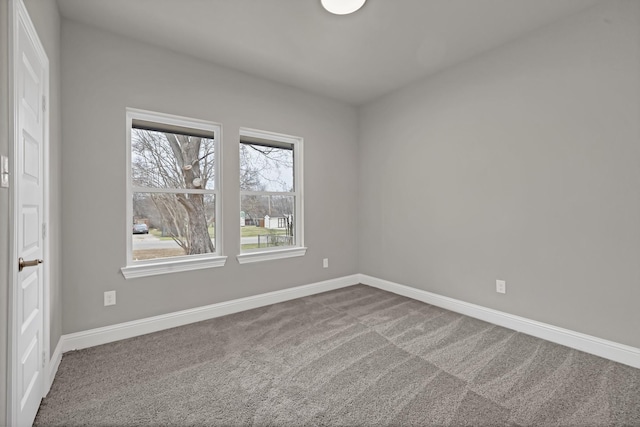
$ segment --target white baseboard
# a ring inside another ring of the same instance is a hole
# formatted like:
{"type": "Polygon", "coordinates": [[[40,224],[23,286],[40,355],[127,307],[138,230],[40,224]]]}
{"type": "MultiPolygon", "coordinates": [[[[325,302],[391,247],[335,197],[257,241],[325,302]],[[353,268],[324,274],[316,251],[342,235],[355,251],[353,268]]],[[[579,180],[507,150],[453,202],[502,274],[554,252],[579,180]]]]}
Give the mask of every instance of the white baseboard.
{"type": "Polygon", "coordinates": [[[137,320],[62,336],[51,358],[49,366],[49,387],[52,383],[63,353],[68,351],[81,349],[129,338],[256,308],[353,285],[360,283],[398,294],[530,335],[640,369],[640,349],[514,315],[491,309],[363,274],[356,274],[312,284],[282,290],[157,316],[137,320]]]}
{"type": "Polygon", "coordinates": [[[640,349],[569,330],[469,303],[400,284],[362,274],[360,274],[360,283],[404,296],[498,325],[546,340],[637,368],[640,368],[640,349]]]}
{"type": "Polygon", "coordinates": [[[61,337],[62,347],[62,353],[108,343],[205,320],[307,296],[340,288],[354,285],[359,283],[360,275],[353,275],[311,284],[229,301],[181,311],[137,320],[89,330],[65,335],[61,337]]]}
{"type": "Polygon", "coordinates": [[[61,337],[58,342],[51,356],[48,364],[47,381],[45,385],[45,391],[44,395],[47,395],[52,385],[58,370],[62,357],[63,342],[63,338],[61,337]]]}

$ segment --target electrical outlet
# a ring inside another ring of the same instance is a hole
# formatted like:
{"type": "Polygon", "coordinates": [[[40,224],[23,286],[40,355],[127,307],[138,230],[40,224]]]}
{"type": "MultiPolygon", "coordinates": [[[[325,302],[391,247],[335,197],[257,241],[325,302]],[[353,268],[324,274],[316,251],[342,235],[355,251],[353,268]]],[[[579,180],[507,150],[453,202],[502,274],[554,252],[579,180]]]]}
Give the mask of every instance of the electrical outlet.
{"type": "Polygon", "coordinates": [[[104,306],[116,305],[116,291],[114,290],[115,291],[110,291],[104,292],[104,306]]]}
{"type": "Polygon", "coordinates": [[[506,281],[502,280],[496,280],[496,292],[504,294],[506,293],[506,281]]]}
{"type": "Polygon", "coordinates": [[[328,258],[324,258],[323,261],[323,268],[328,268],[329,264],[329,262],[328,258]]]}

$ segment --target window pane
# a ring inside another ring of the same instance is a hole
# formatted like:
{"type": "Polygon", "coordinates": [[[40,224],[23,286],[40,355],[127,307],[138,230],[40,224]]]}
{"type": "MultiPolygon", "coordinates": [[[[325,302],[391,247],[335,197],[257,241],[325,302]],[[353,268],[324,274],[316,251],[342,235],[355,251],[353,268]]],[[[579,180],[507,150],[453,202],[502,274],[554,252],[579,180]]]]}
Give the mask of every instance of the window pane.
{"type": "Polygon", "coordinates": [[[163,132],[133,128],[131,132],[132,168],[132,182],[134,186],[155,188],[198,189],[214,189],[215,163],[214,140],[205,138],[174,133],[163,132]]]}
{"type": "Polygon", "coordinates": [[[295,246],[294,230],[295,212],[294,213],[295,196],[269,195],[241,195],[241,249],[243,250],[281,246],[295,246]]]}
{"type": "Polygon", "coordinates": [[[240,186],[241,190],[255,191],[274,191],[289,192],[294,191],[294,181],[293,150],[290,148],[282,148],[246,143],[240,143],[240,186]]]}
{"type": "Polygon", "coordinates": [[[132,256],[133,260],[142,260],[211,253],[215,252],[214,244],[215,228],[215,194],[147,193],[133,193],[132,256]]]}

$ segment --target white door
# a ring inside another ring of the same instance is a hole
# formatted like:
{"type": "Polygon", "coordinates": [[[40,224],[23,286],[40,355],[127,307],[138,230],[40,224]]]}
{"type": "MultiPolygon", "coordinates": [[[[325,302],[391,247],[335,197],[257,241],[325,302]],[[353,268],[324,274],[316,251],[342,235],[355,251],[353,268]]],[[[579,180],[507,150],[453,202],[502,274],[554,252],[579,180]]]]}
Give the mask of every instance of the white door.
{"type": "Polygon", "coordinates": [[[14,149],[15,162],[14,185],[14,217],[17,279],[13,289],[13,326],[15,341],[13,368],[14,385],[13,420],[17,426],[32,425],[44,393],[45,340],[44,319],[44,302],[45,270],[41,264],[44,256],[45,183],[44,164],[47,136],[46,103],[45,92],[48,88],[48,61],[22,3],[17,1],[17,7],[14,34],[14,85],[16,122],[14,149]]]}

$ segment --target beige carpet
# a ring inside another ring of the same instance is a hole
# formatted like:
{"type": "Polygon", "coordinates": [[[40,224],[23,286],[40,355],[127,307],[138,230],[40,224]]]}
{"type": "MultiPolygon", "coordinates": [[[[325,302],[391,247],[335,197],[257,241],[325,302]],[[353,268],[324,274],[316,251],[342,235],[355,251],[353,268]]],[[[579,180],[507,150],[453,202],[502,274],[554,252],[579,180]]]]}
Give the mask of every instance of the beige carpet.
{"type": "Polygon", "coordinates": [[[65,354],[49,396],[43,400],[35,425],[155,425],[289,425],[470,425],[474,426],[521,425],[539,426],[552,425],[582,426],[609,425],[640,426],[640,370],[606,360],[380,290],[359,285],[122,341],[65,354]]]}

